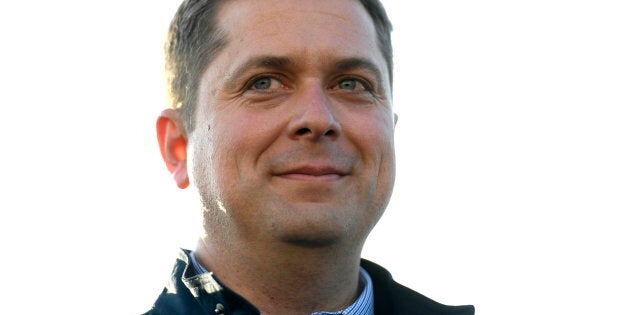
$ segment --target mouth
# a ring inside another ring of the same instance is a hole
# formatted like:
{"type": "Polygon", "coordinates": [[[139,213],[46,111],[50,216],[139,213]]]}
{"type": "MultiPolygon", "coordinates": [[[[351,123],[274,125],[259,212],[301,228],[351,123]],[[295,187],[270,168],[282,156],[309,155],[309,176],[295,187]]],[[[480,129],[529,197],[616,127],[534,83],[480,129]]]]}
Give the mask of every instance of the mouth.
{"type": "Polygon", "coordinates": [[[283,171],[275,175],[284,179],[306,181],[335,181],[340,179],[348,175],[348,172],[343,171],[338,169],[334,167],[326,166],[300,166],[302,167],[293,168],[286,171],[283,171]]]}

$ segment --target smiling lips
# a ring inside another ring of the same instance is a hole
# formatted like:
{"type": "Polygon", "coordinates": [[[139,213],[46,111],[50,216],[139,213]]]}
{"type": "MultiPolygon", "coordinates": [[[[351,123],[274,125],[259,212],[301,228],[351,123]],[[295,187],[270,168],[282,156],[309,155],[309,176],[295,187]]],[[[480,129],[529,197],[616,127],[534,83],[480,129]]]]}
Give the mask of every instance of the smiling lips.
{"type": "Polygon", "coordinates": [[[328,166],[303,166],[296,168],[292,169],[278,173],[277,176],[286,179],[294,180],[313,181],[332,181],[337,180],[349,174],[336,168],[328,166]]]}

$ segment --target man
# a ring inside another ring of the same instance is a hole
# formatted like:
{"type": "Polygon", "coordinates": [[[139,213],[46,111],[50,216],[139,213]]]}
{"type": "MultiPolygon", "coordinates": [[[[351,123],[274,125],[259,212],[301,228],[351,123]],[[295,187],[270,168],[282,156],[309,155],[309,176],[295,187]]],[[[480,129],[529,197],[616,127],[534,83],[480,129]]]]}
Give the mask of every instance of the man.
{"type": "Polygon", "coordinates": [[[364,241],[384,211],[392,191],[395,171],[393,135],[396,118],[392,111],[392,61],[389,20],[378,0],[264,0],[200,1],[183,2],[172,23],[167,44],[167,67],[173,108],[163,111],[157,122],[159,144],[164,161],[179,187],[184,189],[191,184],[198,191],[204,219],[204,232],[195,251],[182,251],[169,282],[149,314],[474,314],[473,306],[450,307],[439,304],[394,282],[386,270],[360,258],[364,241]]]}

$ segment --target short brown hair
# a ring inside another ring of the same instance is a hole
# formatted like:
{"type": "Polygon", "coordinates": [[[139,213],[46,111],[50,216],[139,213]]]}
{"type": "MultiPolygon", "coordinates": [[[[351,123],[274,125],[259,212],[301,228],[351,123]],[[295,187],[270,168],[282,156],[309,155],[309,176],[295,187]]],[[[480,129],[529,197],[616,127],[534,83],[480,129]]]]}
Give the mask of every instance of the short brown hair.
{"type": "MultiPolygon", "coordinates": [[[[165,47],[167,86],[171,107],[179,110],[183,118],[185,127],[188,132],[193,132],[195,105],[197,98],[199,78],[214,58],[226,44],[226,36],[216,23],[216,15],[220,5],[224,0],[185,0],[180,6],[173,19],[170,26],[165,47]]],[[[376,30],[379,47],[386,61],[391,85],[393,78],[393,51],[391,41],[391,35],[392,25],[380,0],[359,0],[372,18],[376,30]]]]}

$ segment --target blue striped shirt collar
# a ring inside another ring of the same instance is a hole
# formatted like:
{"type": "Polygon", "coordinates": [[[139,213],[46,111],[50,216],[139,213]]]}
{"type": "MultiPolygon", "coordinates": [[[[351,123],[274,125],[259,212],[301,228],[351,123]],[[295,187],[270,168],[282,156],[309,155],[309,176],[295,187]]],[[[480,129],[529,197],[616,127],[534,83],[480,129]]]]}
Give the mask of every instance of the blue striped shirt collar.
{"type": "MultiPolygon", "coordinates": [[[[374,299],[373,286],[371,278],[367,271],[360,267],[360,282],[363,287],[361,294],[353,304],[343,310],[334,312],[322,311],[313,313],[310,315],[374,315],[374,299]]],[[[189,256],[196,271],[199,274],[207,273],[209,271],[199,263],[196,258],[194,252],[191,252],[189,256]]]]}

